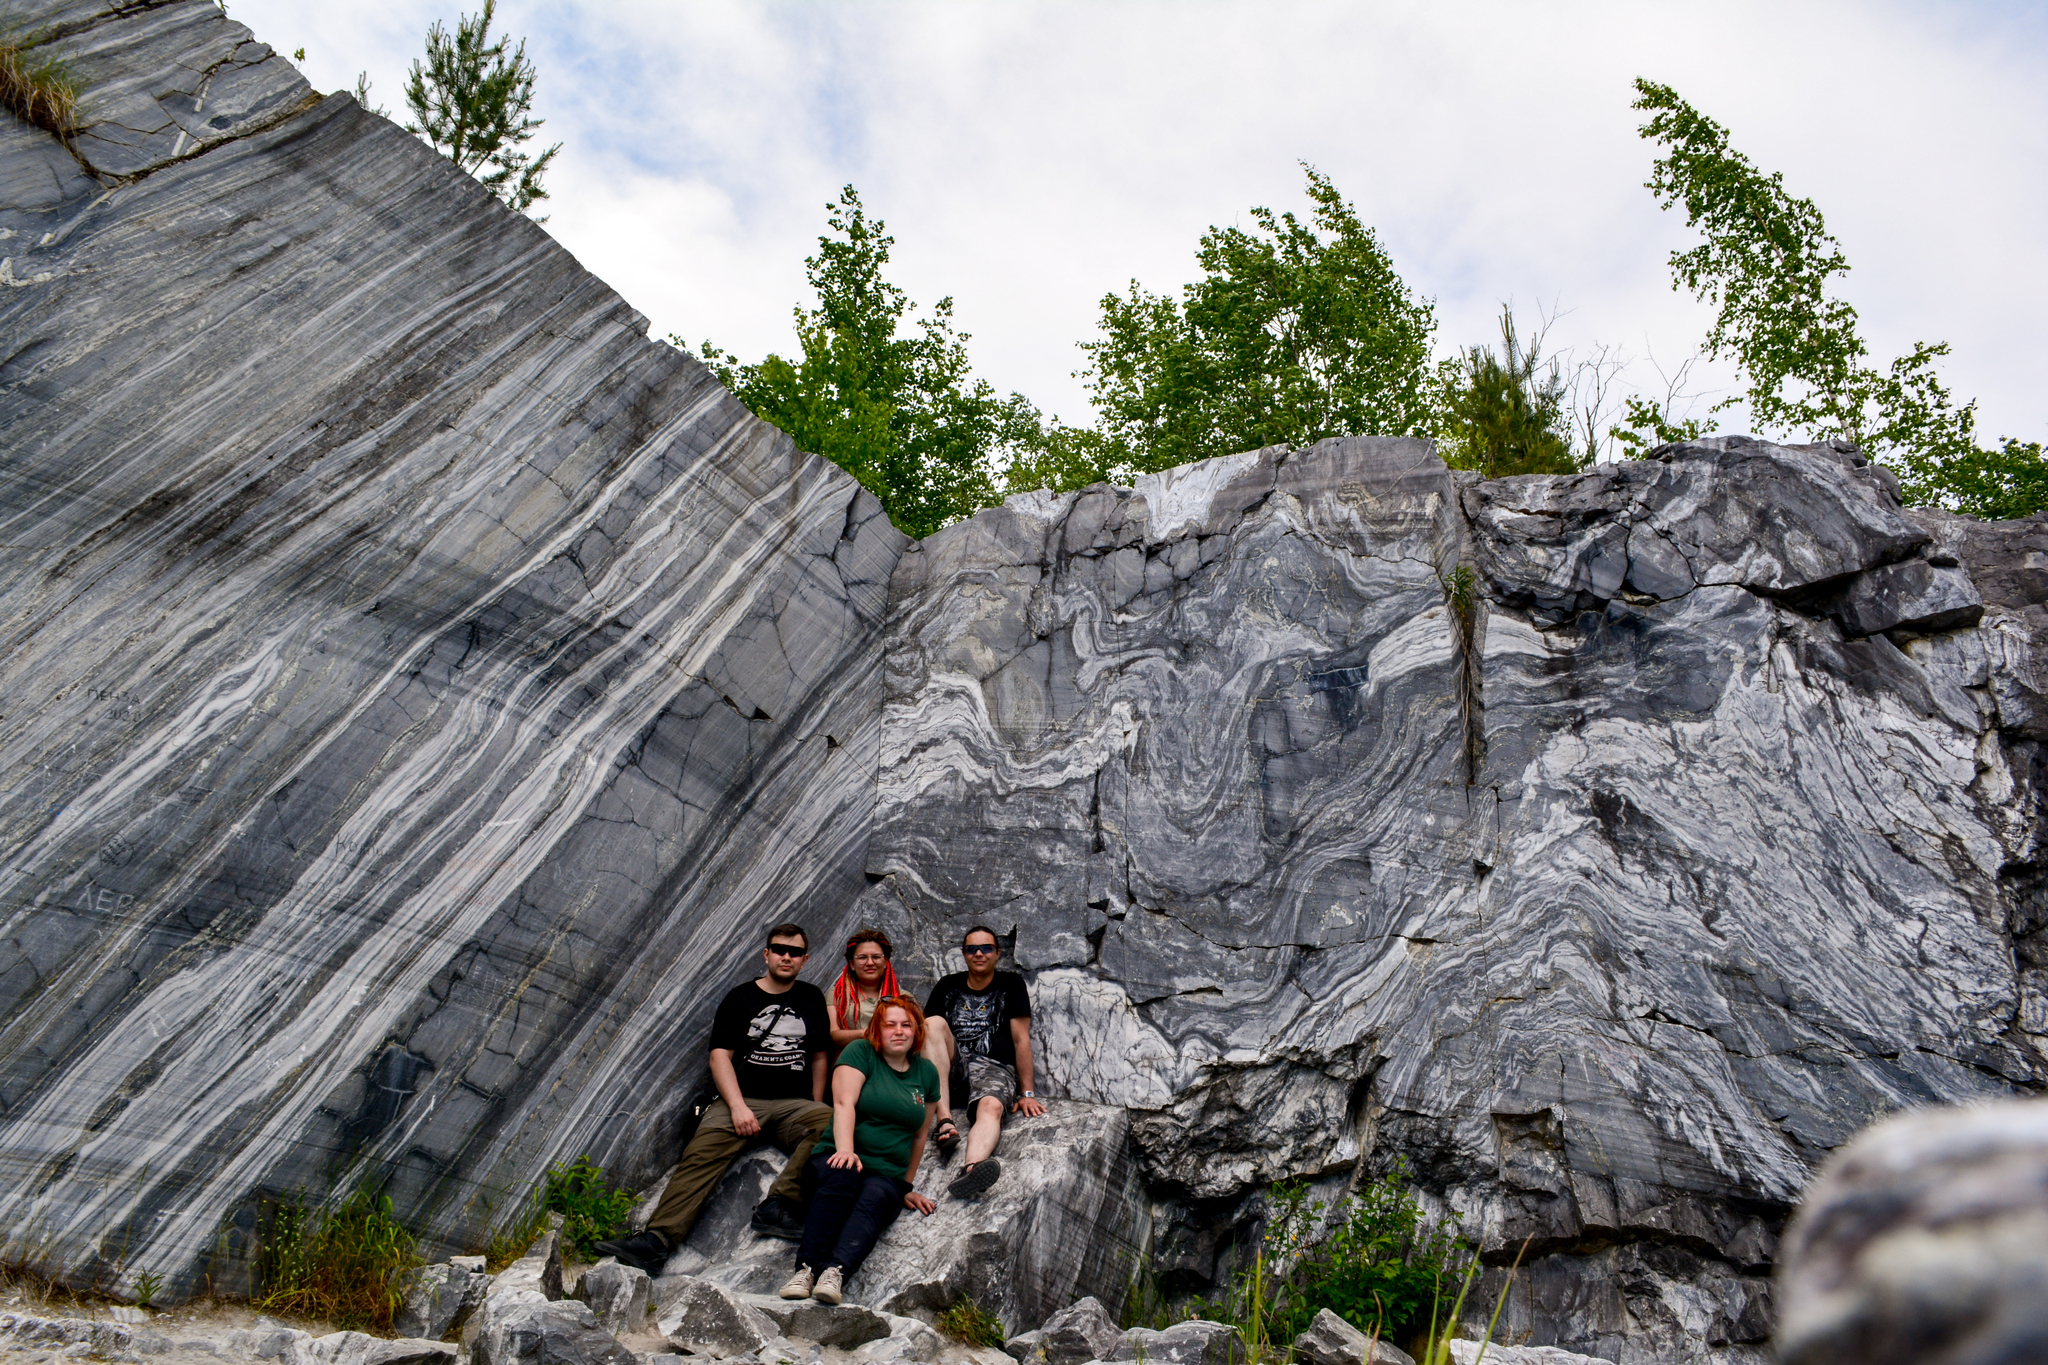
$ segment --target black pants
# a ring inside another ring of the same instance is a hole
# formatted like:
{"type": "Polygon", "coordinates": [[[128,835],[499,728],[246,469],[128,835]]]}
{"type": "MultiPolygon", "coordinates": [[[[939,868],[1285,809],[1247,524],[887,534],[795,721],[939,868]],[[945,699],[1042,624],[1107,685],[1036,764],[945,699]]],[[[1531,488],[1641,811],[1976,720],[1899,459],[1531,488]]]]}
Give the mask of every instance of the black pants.
{"type": "Polygon", "coordinates": [[[810,1159],[810,1175],[815,1187],[796,1264],[819,1270],[836,1265],[850,1279],[901,1212],[911,1183],[876,1172],[831,1167],[825,1155],[810,1159]]]}

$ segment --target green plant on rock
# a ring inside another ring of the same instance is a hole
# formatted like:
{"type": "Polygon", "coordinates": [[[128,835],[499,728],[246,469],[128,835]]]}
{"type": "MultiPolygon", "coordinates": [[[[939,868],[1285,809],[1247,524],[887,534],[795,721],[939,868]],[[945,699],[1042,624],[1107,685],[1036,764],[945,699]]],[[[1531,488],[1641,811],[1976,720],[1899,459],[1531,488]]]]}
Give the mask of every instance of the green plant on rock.
{"type": "Polygon", "coordinates": [[[972,1299],[964,1299],[937,1315],[936,1325],[940,1333],[969,1347],[1001,1348],[1006,1338],[1003,1322],[972,1299]]]}
{"type": "Polygon", "coordinates": [[[149,1272],[141,1272],[135,1278],[135,1288],[137,1305],[145,1309],[151,1307],[155,1296],[162,1286],[162,1275],[149,1272]]]}
{"type": "Polygon", "coordinates": [[[35,51],[40,45],[35,37],[0,33],[0,107],[29,123],[66,138],[76,126],[80,88],[68,66],[53,55],[35,51]]]}
{"type": "Polygon", "coordinates": [[[402,1296],[396,1285],[400,1274],[423,1263],[414,1238],[393,1216],[391,1199],[364,1189],[331,1207],[308,1209],[302,1193],[290,1203],[277,1208],[257,1258],[261,1291],[253,1305],[262,1310],[289,1312],[334,1322],[339,1328],[387,1331],[402,1296]]]}
{"type": "Polygon", "coordinates": [[[603,1170],[585,1154],[565,1167],[551,1167],[544,1178],[540,1203],[547,1212],[563,1214],[562,1241],[574,1249],[582,1260],[596,1260],[595,1243],[625,1230],[636,1199],[631,1191],[613,1186],[605,1179],[603,1170]]]}
{"type": "Polygon", "coordinates": [[[1236,1325],[1255,1361],[1282,1355],[1322,1309],[1329,1309],[1368,1334],[1396,1340],[1446,1312],[1439,1300],[1451,1280],[1475,1259],[1475,1250],[1459,1233],[1455,1217],[1432,1224],[1409,1187],[1404,1165],[1343,1199],[1333,1211],[1307,1197],[1306,1186],[1296,1181],[1270,1190],[1268,1218],[1251,1266],[1237,1277],[1219,1304],[1196,1302],[1194,1315],[1236,1325]]]}

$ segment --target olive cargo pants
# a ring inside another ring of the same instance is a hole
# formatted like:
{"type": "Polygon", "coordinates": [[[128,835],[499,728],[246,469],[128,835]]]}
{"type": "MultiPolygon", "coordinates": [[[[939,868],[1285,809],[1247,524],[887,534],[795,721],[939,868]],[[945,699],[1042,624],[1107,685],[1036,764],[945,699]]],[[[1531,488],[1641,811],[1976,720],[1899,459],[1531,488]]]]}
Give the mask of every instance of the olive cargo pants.
{"type": "Polygon", "coordinates": [[[790,1159],[768,1194],[801,1205],[800,1179],[813,1145],[831,1121],[831,1106],[807,1099],[746,1100],[761,1125],[761,1134],[750,1138],[735,1132],[731,1108],[721,1096],[706,1108],[695,1134],[682,1155],[647,1226],[665,1235],[673,1247],[680,1244],[694,1225],[702,1205],[738,1154],[763,1139],[790,1153],[790,1159]]]}

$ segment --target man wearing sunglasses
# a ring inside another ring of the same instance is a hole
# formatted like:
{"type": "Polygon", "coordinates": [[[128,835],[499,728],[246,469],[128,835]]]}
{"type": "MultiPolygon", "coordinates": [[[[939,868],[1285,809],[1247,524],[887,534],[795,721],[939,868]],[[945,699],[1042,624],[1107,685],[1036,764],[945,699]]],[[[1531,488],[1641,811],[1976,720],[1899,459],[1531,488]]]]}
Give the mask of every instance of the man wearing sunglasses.
{"type": "Polygon", "coordinates": [[[964,1094],[970,1119],[965,1165],[949,1187],[954,1198],[969,1198],[987,1191],[1002,1173],[994,1154],[1006,1110],[1036,1117],[1046,1112],[1033,1091],[1033,1057],[1030,1039],[1031,1006],[1026,986],[1020,974],[995,970],[1002,951],[995,931],[979,924],[963,935],[962,952],[968,970],[942,977],[933,988],[926,1007],[927,1035],[925,1054],[939,1070],[940,1090],[932,1139],[945,1154],[960,1137],[952,1116],[951,1097],[964,1094]]]}
{"type": "Polygon", "coordinates": [[[644,1232],[595,1244],[597,1251],[656,1276],[692,1228],[703,1203],[739,1154],[764,1137],[791,1154],[784,1170],[752,1217],[754,1232],[800,1241],[805,1226],[799,1180],[813,1145],[831,1119],[832,1109],[823,1102],[830,1031],[825,999],[817,986],[796,979],[808,957],[807,935],[800,926],[786,922],[769,931],[762,976],[731,989],[717,1010],[709,1040],[709,1069],[719,1097],[707,1107],[644,1232]]]}

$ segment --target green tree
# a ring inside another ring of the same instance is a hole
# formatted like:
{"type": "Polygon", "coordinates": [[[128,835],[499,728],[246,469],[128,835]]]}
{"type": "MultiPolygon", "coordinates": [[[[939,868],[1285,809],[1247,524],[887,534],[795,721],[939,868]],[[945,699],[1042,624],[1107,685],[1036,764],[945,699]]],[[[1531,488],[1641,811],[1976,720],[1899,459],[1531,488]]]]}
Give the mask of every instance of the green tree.
{"type": "Polygon", "coordinates": [[[707,341],[700,352],[719,378],[757,415],[788,432],[800,448],[833,460],[878,496],[896,527],[919,538],[997,501],[996,466],[1004,442],[1039,430],[1038,412],[1018,394],[1000,400],[986,380],[971,379],[965,334],[953,330],[951,297],[944,298],[907,334],[902,326],[914,307],[903,290],[882,276],[894,241],[881,220],[868,220],[857,191],[849,184],[828,208],[828,232],[805,265],[818,305],[794,311],[800,353],[793,361],[774,354],[749,365],[707,341]]]}
{"type": "Polygon", "coordinates": [[[1566,382],[1556,362],[1545,367],[1540,356],[1540,338],[1525,344],[1518,335],[1512,312],[1504,308],[1501,320],[1502,346],[1498,354],[1488,347],[1472,347],[1440,366],[1437,432],[1442,455],[1452,467],[1478,470],[1487,479],[1533,473],[1552,474],[1574,472],[1581,464],[1572,446],[1566,382]]]}
{"type": "Polygon", "coordinates": [[[2039,446],[2009,439],[1994,453],[1975,445],[1975,402],[1956,405],[1934,371],[1934,362],[1949,352],[1946,343],[1921,343],[1882,369],[1870,365],[1854,308],[1834,293],[1831,283],[1850,269],[1814,202],[1788,194],[1781,173],[1764,174],[1731,146],[1727,130],[1686,103],[1671,87],[1638,78],[1634,108],[1651,114],[1639,133],[1663,148],[1647,184],[1665,209],[1682,205],[1701,243],[1670,257],[1674,280],[1717,310],[1704,347],[1709,355],[1733,359],[1757,430],[1851,439],[1896,469],[1908,502],[1937,503],[1985,516],[2038,509],[2044,482],[2039,446]]]}
{"type": "MultiPolygon", "coordinates": [[[[1126,295],[1110,294],[1101,299],[1101,337],[1082,346],[1090,361],[1083,372],[1101,422],[1092,465],[1097,473],[1147,471],[1280,442],[1298,446],[1335,434],[1419,434],[1428,428],[1433,303],[1414,298],[1370,230],[1324,175],[1304,164],[1313,211],[1310,224],[1262,207],[1251,210],[1257,230],[1212,227],[1200,240],[1197,258],[1205,276],[1183,288],[1181,299],[1147,293],[1133,280],[1126,295]]],[[[1069,450],[1088,444],[1065,436],[1069,450]]]]}
{"type": "MultiPolygon", "coordinates": [[[[562,144],[557,143],[533,159],[519,149],[545,121],[529,117],[536,69],[525,57],[524,40],[510,48],[507,38],[488,39],[496,0],[486,0],[481,14],[461,17],[452,38],[438,20],[429,28],[425,63],[413,61],[405,95],[415,121],[406,130],[421,135],[468,174],[474,176],[515,211],[523,211],[546,194],[540,179],[562,144]]],[[[368,99],[367,83],[362,82],[360,99],[368,99]]]]}

